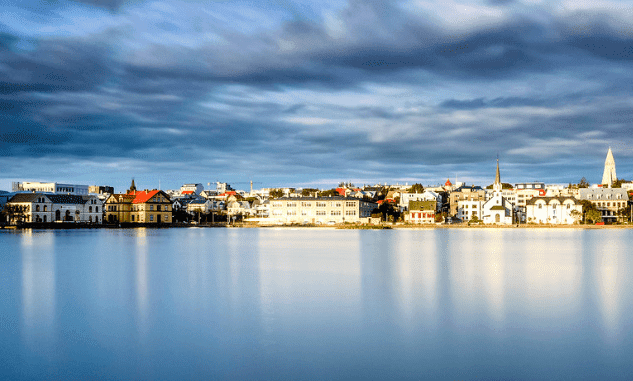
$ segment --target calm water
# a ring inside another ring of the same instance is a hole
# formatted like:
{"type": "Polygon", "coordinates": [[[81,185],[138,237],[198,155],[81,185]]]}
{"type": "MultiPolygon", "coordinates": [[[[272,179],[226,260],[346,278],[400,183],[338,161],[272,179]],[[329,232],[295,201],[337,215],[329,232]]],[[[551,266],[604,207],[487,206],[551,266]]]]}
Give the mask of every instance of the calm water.
{"type": "Polygon", "coordinates": [[[179,379],[273,380],[322,379],[633,379],[633,262],[629,248],[633,230],[511,229],[359,231],[355,230],[223,229],[182,229],[79,230],[0,232],[0,378],[13,380],[68,379],[174,380],[179,379]]]}

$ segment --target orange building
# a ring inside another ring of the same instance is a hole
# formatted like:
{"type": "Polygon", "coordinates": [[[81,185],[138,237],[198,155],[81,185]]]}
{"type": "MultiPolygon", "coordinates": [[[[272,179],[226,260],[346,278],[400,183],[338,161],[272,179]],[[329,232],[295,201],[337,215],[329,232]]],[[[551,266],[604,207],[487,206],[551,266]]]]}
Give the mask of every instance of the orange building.
{"type": "Polygon", "coordinates": [[[105,206],[106,216],[105,220],[109,223],[148,223],[163,224],[172,222],[172,206],[168,195],[161,190],[151,190],[137,191],[133,179],[132,184],[129,190],[124,194],[112,194],[106,201],[105,206]]]}

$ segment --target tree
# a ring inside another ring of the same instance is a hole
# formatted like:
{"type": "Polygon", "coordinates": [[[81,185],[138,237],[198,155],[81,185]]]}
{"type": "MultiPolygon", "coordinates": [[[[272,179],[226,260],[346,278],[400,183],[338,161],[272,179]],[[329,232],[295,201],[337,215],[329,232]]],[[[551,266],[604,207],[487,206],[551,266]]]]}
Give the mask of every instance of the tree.
{"type": "Polygon", "coordinates": [[[621,188],[623,183],[626,183],[627,181],[623,179],[620,179],[616,178],[616,179],[613,183],[611,187],[614,188],[621,188]]]}
{"type": "Polygon", "coordinates": [[[319,196],[322,197],[326,197],[339,196],[339,193],[335,190],[337,189],[332,189],[324,191],[323,191],[319,193],[319,196]]]}
{"type": "Polygon", "coordinates": [[[420,184],[419,183],[415,183],[408,189],[408,193],[423,193],[424,191],[424,187],[420,184]]]}
{"type": "MultiPolygon", "coordinates": [[[[507,183],[502,183],[502,189],[513,189],[513,186],[511,184],[507,183]]],[[[493,189],[493,185],[495,184],[491,184],[487,186],[486,189],[493,189]]]]}
{"type": "Polygon", "coordinates": [[[575,209],[571,211],[570,214],[573,218],[575,222],[576,223],[580,222],[582,218],[583,213],[575,209]]]}
{"type": "Polygon", "coordinates": [[[587,188],[589,187],[589,183],[587,181],[585,177],[582,177],[580,181],[577,185],[578,185],[578,188],[587,188]]]}
{"type": "Polygon", "coordinates": [[[318,189],[310,188],[303,188],[301,194],[303,195],[301,196],[307,197],[312,195],[318,193],[318,189]]]}
{"type": "Polygon", "coordinates": [[[590,223],[588,222],[595,223],[602,222],[601,213],[591,202],[586,200],[582,200],[581,203],[583,207],[584,221],[586,223],[590,223]]]}
{"type": "Polygon", "coordinates": [[[271,189],[269,193],[269,197],[274,199],[279,198],[284,196],[284,192],[282,189],[276,188],[278,189],[271,189]]]}

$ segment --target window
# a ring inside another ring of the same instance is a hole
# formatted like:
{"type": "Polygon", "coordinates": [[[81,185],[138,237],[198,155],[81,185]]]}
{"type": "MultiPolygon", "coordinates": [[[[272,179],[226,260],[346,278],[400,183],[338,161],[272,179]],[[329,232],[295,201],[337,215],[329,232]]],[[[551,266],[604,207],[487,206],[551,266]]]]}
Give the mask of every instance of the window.
{"type": "Polygon", "coordinates": [[[92,206],[89,206],[89,213],[92,213],[92,206]]]}
{"type": "Polygon", "coordinates": [[[317,212],[316,210],[316,215],[319,216],[324,216],[326,215],[326,211],[322,210],[318,210],[317,212]]]}
{"type": "Polygon", "coordinates": [[[301,215],[305,216],[308,215],[308,211],[304,210],[302,210],[301,213],[301,215]]]}
{"type": "Polygon", "coordinates": [[[337,216],[341,215],[341,211],[339,210],[332,210],[331,213],[332,216],[337,216]]]}
{"type": "Polygon", "coordinates": [[[131,222],[134,222],[135,220],[135,216],[133,215],[131,215],[131,222]]]}
{"type": "Polygon", "coordinates": [[[287,205],[287,207],[292,207],[292,208],[296,207],[296,202],[288,202],[287,205]]]}
{"type": "Polygon", "coordinates": [[[99,206],[95,207],[95,212],[98,213],[99,211],[99,207],[97,207],[99,206]]]}
{"type": "Polygon", "coordinates": [[[167,222],[168,222],[169,217],[167,216],[169,215],[164,215],[164,221],[167,222]]]}
{"type": "Polygon", "coordinates": [[[151,214],[149,216],[149,221],[152,222],[154,221],[154,216],[155,215],[151,214]]]}
{"type": "Polygon", "coordinates": [[[316,207],[326,207],[326,203],[324,202],[317,202],[316,205],[316,207]]]}
{"type": "Polygon", "coordinates": [[[538,205],[538,209],[542,209],[542,205],[540,202],[538,205]]]}
{"type": "Polygon", "coordinates": [[[46,212],[47,211],[47,207],[45,204],[43,207],[43,211],[46,212]]]}
{"type": "Polygon", "coordinates": [[[36,212],[39,212],[40,210],[40,205],[36,205],[36,212]]]}
{"type": "Polygon", "coordinates": [[[346,211],[345,215],[348,216],[355,216],[356,214],[356,210],[346,210],[346,211]]]}
{"type": "Polygon", "coordinates": [[[287,215],[296,215],[296,210],[288,210],[287,213],[287,215]]]}
{"type": "Polygon", "coordinates": [[[301,205],[303,207],[312,207],[312,203],[310,202],[302,202],[301,205]]]}
{"type": "Polygon", "coordinates": [[[347,201],[346,203],[346,207],[355,207],[356,205],[356,203],[352,201],[347,201]]]}
{"type": "Polygon", "coordinates": [[[153,211],[154,209],[154,205],[150,205],[150,209],[148,210],[153,211]]]}
{"type": "Polygon", "coordinates": [[[272,202],[272,207],[282,207],[282,203],[280,202],[274,202],[273,204],[272,202]]]}

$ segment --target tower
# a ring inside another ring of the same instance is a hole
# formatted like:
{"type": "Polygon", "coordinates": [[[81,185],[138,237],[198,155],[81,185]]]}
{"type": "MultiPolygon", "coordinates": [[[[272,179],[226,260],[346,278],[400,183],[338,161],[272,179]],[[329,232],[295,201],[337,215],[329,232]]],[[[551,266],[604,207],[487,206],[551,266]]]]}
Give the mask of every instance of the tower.
{"type": "Polygon", "coordinates": [[[134,178],[132,178],[131,186],[130,187],[128,191],[129,194],[134,194],[136,191],[137,190],[135,185],[134,178]]]}
{"type": "Polygon", "coordinates": [[[616,174],[615,163],[613,155],[610,147],[609,147],[607,155],[605,162],[602,180],[601,184],[607,185],[610,189],[616,179],[617,179],[616,174]]]}
{"type": "Polygon", "coordinates": [[[499,161],[498,157],[497,159],[496,174],[495,181],[493,185],[493,190],[498,192],[502,190],[502,185],[500,179],[499,161]]]}

